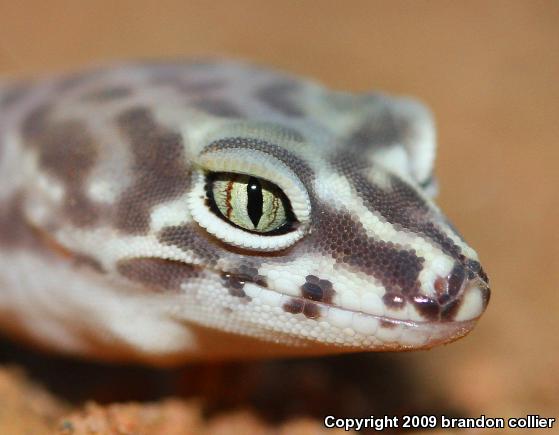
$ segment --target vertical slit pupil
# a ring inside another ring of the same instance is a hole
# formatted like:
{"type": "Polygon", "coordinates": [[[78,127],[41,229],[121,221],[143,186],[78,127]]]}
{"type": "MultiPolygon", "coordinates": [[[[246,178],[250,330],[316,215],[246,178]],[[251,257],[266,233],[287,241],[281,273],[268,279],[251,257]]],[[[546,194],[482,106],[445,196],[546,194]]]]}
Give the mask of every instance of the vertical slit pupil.
{"type": "Polygon", "coordinates": [[[260,181],[256,178],[250,177],[248,181],[247,188],[247,212],[249,217],[255,228],[257,228],[259,222],[261,217],[262,217],[263,203],[262,187],[260,181]]]}

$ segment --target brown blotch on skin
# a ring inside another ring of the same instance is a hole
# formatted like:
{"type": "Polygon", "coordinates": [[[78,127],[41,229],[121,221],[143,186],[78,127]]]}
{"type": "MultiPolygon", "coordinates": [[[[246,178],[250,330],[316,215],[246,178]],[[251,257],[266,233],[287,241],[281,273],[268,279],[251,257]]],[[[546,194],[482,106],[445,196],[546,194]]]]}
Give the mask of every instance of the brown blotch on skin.
{"type": "Polygon", "coordinates": [[[256,284],[262,287],[267,287],[267,283],[264,277],[258,275],[257,269],[252,267],[244,265],[240,267],[238,272],[223,272],[221,276],[225,286],[229,291],[232,296],[241,297],[246,297],[246,294],[243,289],[244,286],[247,282],[256,284]]]}
{"type": "Polygon", "coordinates": [[[155,291],[169,290],[174,291],[179,291],[181,285],[184,281],[198,277],[201,272],[199,267],[178,261],[155,258],[136,258],[134,259],[122,260],[117,263],[117,271],[123,276],[130,280],[141,284],[155,291]]]}
{"type": "Polygon", "coordinates": [[[39,251],[44,254],[53,254],[57,257],[68,261],[79,267],[86,267],[98,273],[107,273],[99,261],[89,255],[72,251],[61,244],[45,231],[28,224],[23,209],[23,197],[19,194],[16,195],[4,203],[0,204],[0,247],[8,249],[27,249],[32,248],[34,252],[38,253],[39,251]]]}
{"type": "Polygon", "coordinates": [[[420,286],[418,278],[423,267],[424,259],[417,256],[414,251],[403,249],[398,245],[374,239],[368,236],[363,226],[350,212],[333,210],[324,204],[320,204],[320,207],[313,207],[313,232],[307,239],[309,244],[319,252],[332,256],[336,262],[343,264],[376,278],[391,293],[406,295],[415,294],[420,286]]]}
{"type": "Polygon", "coordinates": [[[37,148],[40,168],[46,171],[63,183],[66,189],[63,206],[63,212],[75,226],[86,227],[97,222],[99,214],[99,206],[91,202],[84,190],[87,179],[98,157],[98,150],[95,142],[88,131],[84,122],[76,120],[53,121],[48,118],[52,108],[48,105],[42,105],[33,110],[24,121],[22,127],[22,134],[26,146],[37,148]]]}
{"type": "Polygon", "coordinates": [[[193,223],[189,223],[184,225],[166,227],[158,234],[158,240],[164,244],[174,246],[184,251],[193,251],[197,257],[202,258],[208,267],[215,266],[221,255],[221,249],[211,240],[209,235],[202,229],[193,223]]]}
{"type": "Polygon", "coordinates": [[[401,309],[406,305],[406,301],[403,295],[400,294],[387,292],[383,296],[383,301],[385,305],[393,309],[401,309]]]}
{"type": "Polygon", "coordinates": [[[302,296],[306,299],[312,300],[317,302],[321,302],[331,304],[333,297],[336,292],[334,291],[332,283],[330,281],[321,279],[313,275],[308,275],[306,278],[306,283],[301,286],[301,290],[302,296]]]}
{"type": "Polygon", "coordinates": [[[23,200],[21,195],[17,194],[0,205],[0,246],[11,249],[20,247],[24,248],[38,245],[38,241],[34,232],[28,225],[23,212],[23,200]]]}
{"type": "Polygon", "coordinates": [[[440,307],[439,302],[435,300],[426,296],[420,295],[416,295],[411,298],[411,300],[414,306],[421,315],[425,318],[432,321],[439,319],[440,315],[440,307]]]}
{"type": "Polygon", "coordinates": [[[24,119],[21,126],[21,134],[24,140],[24,144],[33,146],[34,144],[33,140],[38,138],[46,131],[48,124],[48,118],[49,114],[53,109],[50,104],[44,103],[32,109],[24,119]]]}
{"type": "Polygon", "coordinates": [[[243,289],[244,285],[246,281],[243,276],[237,275],[233,275],[229,273],[222,273],[221,276],[225,286],[227,288],[230,295],[236,297],[246,297],[246,294],[243,289]]]}
{"type": "Polygon", "coordinates": [[[462,298],[460,298],[451,301],[445,304],[441,309],[441,319],[445,321],[448,321],[453,320],[457,313],[462,303],[462,298]]]}
{"type": "Polygon", "coordinates": [[[396,119],[388,109],[384,109],[382,112],[370,117],[351,134],[347,142],[349,146],[356,148],[358,152],[362,152],[372,148],[379,148],[401,143],[403,137],[405,133],[406,126],[400,120],[396,119]]]}
{"type": "Polygon", "coordinates": [[[332,159],[332,163],[337,170],[346,177],[361,199],[363,203],[371,212],[380,214],[387,222],[393,224],[398,230],[403,231],[407,230],[425,236],[441,247],[443,251],[459,261],[463,255],[460,248],[437,226],[438,222],[446,219],[442,216],[438,215],[429,207],[427,203],[416,190],[397,176],[388,172],[386,174],[390,182],[390,189],[386,190],[372,183],[360,169],[366,169],[371,170],[375,169],[382,170],[380,167],[376,168],[359,160],[356,156],[347,152],[339,152],[332,159]]]}
{"type": "Polygon", "coordinates": [[[316,304],[308,302],[305,302],[303,310],[303,313],[307,318],[312,319],[316,319],[320,318],[321,313],[320,312],[320,307],[316,304]]]}
{"type": "Polygon", "coordinates": [[[301,109],[293,98],[297,93],[299,89],[299,85],[295,82],[289,81],[279,83],[275,82],[262,88],[257,92],[256,97],[262,102],[271,108],[289,117],[301,117],[305,115],[304,111],[301,109]]]}
{"type": "Polygon", "coordinates": [[[182,138],[179,133],[168,129],[157,123],[149,109],[145,108],[136,108],[128,110],[120,115],[117,121],[120,128],[130,141],[133,159],[132,165],[134,181],[119,199],[115,217],[115,225],[119,230],[134,234],[145,234],[149,229],[149,210],[156,204],[175,198],[189,188],[190,174],[185,158],[182,138]]]}
{"type": "Polygon", "coordinates": [[[303,312],[304,306],[305,305],[303,301],[302,300],[294,298],[284,304],[282,309],[286,312],[293,314],[298,314],[302,312],[303,312]]]}
{"type": "Polygon", "coordinates": [[[88,198],[81,189],[79,190],[68,189],[64,204],[64,212],[76,226],[83,227],[88,227],[94,225],[98,220],[102,210],[88,198]]]}
{"type": "Polygon", "coordinates": [[[380,327],[382,327],[388,329],[393,329],[396,327],[396,323],[383,319],[381,319],[379,323],[380,327]]]}
{"type": "Polygon", "coordinates": [[[92,225],[97,221],[99,209],[95,204],[91,202],[84,191],[84,185],[90,172],[94,165],[97,157],[97,149],[93,141],[87,132],[84,124],[78,121],[66,121],[62,123],[50,125],[46,132],[38,140],[39,148],[39,159],[41,168],[45,169],[65,183],[66,193],[64,200],[64,211],[74,224],[82,227],[92,225]]]}
{"type": "Polygon", "coordinates": [[[293,314],[298,314],[303,313],[307,318],[312,319],[316,319],[320,318],[321,314],[320,305],[307,301],[295,298],[293,298],[287,302],[283,306],[283,311],[293,314]]]}

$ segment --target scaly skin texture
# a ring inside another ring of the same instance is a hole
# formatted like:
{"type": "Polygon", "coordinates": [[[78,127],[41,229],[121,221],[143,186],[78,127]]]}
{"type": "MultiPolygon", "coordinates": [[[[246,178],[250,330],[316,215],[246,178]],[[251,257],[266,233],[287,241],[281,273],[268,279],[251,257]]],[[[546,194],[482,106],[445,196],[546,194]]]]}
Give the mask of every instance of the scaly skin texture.
{"type": "Polygon", "coordinates": [[[423,348],[454,340],[470,331],[489,301],[488,280],[475,254],[431,201],[435,189],[432,174],[436,138],[430,114],[418,101],[375,93],[360,95],[330,91],[311,81],[233,61],[130,63],[27,83],[6,82],[0,92],[0,327],[44,347],[100,359],[133,360],[162,364],[198,359],[264,356],[356,350],[399,350],[423,348]],[[257,231],[260,214],[285,223],[267,234],[257,231]],[[230,220],[239,215],[249,224],[230,220]]]}

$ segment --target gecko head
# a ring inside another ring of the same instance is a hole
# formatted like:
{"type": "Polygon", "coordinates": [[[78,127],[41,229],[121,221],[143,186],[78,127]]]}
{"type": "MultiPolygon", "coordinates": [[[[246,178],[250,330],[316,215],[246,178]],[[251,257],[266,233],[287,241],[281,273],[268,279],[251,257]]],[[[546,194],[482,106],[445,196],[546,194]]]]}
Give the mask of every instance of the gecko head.
{"type": "MultiPolygon", "coordinates": [[[[79,350],[86,336],[101,340],[104,346],[150,356],[177,352],[201,354],[210,347],[223,355],[242,354],[245,348],[233,344],[234,336],[246,335],[292,347],[321,345],[328,350],[353,349],[374,350],[423,348],[455,339],[469,332],[487,305],[490,288],[476,255],[425,194],[421,184],[429,177],[434,151],[434,130],[427,114],[417,103],[378,95],[354,95],[327,91],[314,83],[287,77],[259,68],[219,62],[196,65],[169,64],[135,67],[62,78],[58,84],[49,81],[35,99],[26,93],[28,110],[13,141],[23,140],[26,156],[16,178],[23,177],[26,197],[20,214],[47,239],[47,250],[62,254],[61,278],[72,260],[94,269],[94,273],[121,275],[134,283],[99,279],[79,270],[75,275],[89,287],[55,284],[73,294],[67,309],[73,324],[56,309],[50,313],[65,326],[85,323],[84,329],[75,329],[79,350]],[[224,341],[194,340],[191,331],[199,325],[232,334],[224,341]]],[[[261,348],[271,355],[270,342],[261,348]]]]}
{"type": "MultiPolygon", "coordinates": [[[[334,153],[323,156],[295,140],[266,140],[259,134],[255,137],[237,135],[214,140],[199,154],[188,204],[196,227],[188,226],[189,238],[200,237],[195,244],[212,254],[213,269],[228,295],[228,319],[220,328],[281,342],[314,342],[322,345],[375,350],[426,348],[457,339],[470,331],[486,307],[489,297],[488,280],[474,253],[416,184],[377,163],[365,162],[348,153],[334,153]]],[[[181,230],[174,229],[164,234],[164,243],[180,245],[181,230]]]]}

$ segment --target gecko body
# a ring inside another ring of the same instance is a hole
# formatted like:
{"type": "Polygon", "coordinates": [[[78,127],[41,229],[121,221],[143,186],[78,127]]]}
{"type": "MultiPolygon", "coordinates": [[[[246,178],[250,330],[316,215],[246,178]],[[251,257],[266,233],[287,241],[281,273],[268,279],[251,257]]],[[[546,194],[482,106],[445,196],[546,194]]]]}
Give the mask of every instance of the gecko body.
{"type": "Polygon", "coordinates": [[[101,359],[168,363],[199,359],[368,350],[400,350],[426,348],[461,337],[471,330],[489,301],[488,280],[476,255],[432,202],[435,135],[430,113],[416,100],[373,93],[361,95],[331,91],[310,80],[235,61],[129,63],[23,83],[0,83],[0,328],[49,349],[101,359]]]}

